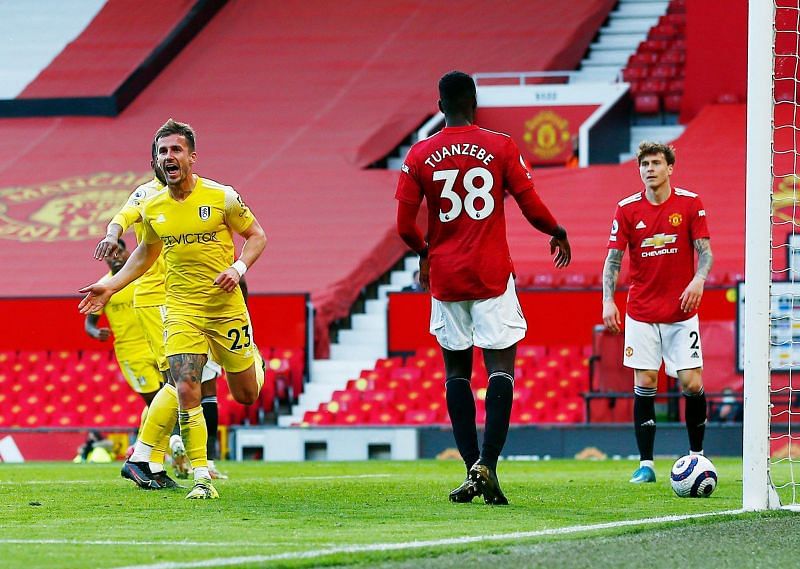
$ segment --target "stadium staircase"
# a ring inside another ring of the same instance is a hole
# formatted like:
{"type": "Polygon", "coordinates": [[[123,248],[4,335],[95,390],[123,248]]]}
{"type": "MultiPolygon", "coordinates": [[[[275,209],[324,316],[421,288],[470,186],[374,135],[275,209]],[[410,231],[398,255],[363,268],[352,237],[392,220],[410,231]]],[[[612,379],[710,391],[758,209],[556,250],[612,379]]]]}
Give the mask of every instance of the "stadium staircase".
{"type": "Polygon", "coordinates": [[[584,82],[614,82],[627,62],[630,55],[635,52],[640,43],[645,40],[648,32],[657,22],[659,17],[666,13],[669,2],[664,0],[620,0],[614,11],[610,13],[607,22],[599,31],[596,41],[591,44],[586,58],[582,60],[578,74],[570,80],[584,82]]]}
{"type": "Polygon", "coordinates": [[[413,271],[419,267],[416,256],[406,257],[403,270],[395,270],[390,273],[388,284],[378,286],[377,298],[366,300],[364,313],[354,313],[351,317],[352,328],[339,330],[337,341],[331,342],[330,359],[314,359],[311,364],[310,380],[305,386],[290,414],[278,417],[278,425],[287,426],[299,423],[310,410],[317,409],[320,404],[330,400],[335,391],[343,389],[350,378],[358,377],[362,370],[371,369],[377,361],[387,357],[387,293],[401,290],[412,282],[413,271]]]}

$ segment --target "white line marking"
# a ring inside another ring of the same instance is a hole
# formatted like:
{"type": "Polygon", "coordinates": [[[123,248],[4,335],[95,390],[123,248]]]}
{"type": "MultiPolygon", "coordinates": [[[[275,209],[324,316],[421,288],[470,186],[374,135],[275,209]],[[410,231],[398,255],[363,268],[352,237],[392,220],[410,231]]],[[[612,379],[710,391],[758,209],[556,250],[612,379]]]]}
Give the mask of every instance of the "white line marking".
{"type": "Polygon", "coordinates": [[[475,543],[501,541],[557,535],[564,535],[599,530],[642,525],[648,525],[715,516],[742,514],[745,510],[729,510],[717,512],[669,516],[583,525],[513,533],[440,539],[435,540],[344,546],[325,549],[283,553],[279,554],[217,558],[190,562],[168,562],[146,565],[133,565],[115,568],[119,569],[187,569],[261,563],[284,560],[311,559],[339,553],[356,553],[380,551],[393,551],[475,543]]]}
{"type": "Polygon", "coordinates": [[[253,547],[257,548],[264,547],[273,547],[283,545],[292,545],[298,542],[278,542],[272,543],[250,542],[205,542],[183,541],[147,541],[125,540],[89,540],[67,539],[0,539],[0,544],[62,545],[120,545],[143,546],[167,546],[172,547],[179,546],[202,547],[253,547]]]}

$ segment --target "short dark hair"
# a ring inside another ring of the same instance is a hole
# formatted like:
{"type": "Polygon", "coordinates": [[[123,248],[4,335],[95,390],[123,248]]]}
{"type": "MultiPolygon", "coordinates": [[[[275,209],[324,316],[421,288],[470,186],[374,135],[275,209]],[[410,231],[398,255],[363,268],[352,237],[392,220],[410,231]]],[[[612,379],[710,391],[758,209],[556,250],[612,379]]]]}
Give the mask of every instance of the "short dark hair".
{"type": "Polygon", "coordinates": [[[171,118],[158,129],[154,137],[154,143],[155,145],[160,138],[171,135],[179,135],[184,137],[187,141],[190,153],[195,151],[195,132],[191,126],[187,123],[176,122],[171,118]]]}
{"type": "Polygon", "coordinates": [[[445,113],[457,112],[470,109],[476,104],[476,87],[473,78],[469,75],[460,71],[451,71],[441,77],[438,84],[440,98],[443,110],[445,113]]]}
{"type": "Polygon", "coordinates": [[[649,141],[642,141],[639,145],[637,152],[637,160],[640,165],[644,156],[659,154],[663,154],[668,165],[675,165],[675,150],[673,146],[666,144],[649,141]]]}
{"type": "Polygon", "coordinates": [[[121,238],[119,238],[118,241],[118,245],[122,250],[126,250],[127,248],[125,241],[121,238]]]}

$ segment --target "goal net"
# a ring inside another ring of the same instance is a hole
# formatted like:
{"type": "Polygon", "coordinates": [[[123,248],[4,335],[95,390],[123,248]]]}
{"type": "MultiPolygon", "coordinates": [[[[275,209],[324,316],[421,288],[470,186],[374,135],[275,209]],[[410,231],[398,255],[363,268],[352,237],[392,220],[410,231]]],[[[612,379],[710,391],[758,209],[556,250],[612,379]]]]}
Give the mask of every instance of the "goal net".
{"type": "Polygon", "coordinates": [[[781,507],[800,508],[800,167],[800,120],[798,106],[800,70],[800,11],[797,0],[751,1],[749,5],[748,58],[747,210],[746,214],[745,309],[745,402],[743,496],[743,508],[755,510],[781,507]]]}

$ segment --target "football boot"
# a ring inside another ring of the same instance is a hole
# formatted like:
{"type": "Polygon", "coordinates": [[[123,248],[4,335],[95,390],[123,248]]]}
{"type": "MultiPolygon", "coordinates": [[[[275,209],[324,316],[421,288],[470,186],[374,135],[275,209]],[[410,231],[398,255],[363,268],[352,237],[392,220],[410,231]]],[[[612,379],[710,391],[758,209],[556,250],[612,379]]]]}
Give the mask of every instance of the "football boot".
{"type": "Polygon", "coordinates": [[[482,464],[477,463],[470,468],[469,475],[470,480],[474,482],[482,495],[486,504],[493,505],[507,505],[508,501],[500,487],[498,479],[494,470],[487,466],[482,464]]]}
{"type": "Polygon", "coordinates": [[[640,466],[633,474],[630,480],[631,483],[652,483],[656,482],[656,476],[654,471],[651,467],[647,466],[640,466]]]}

